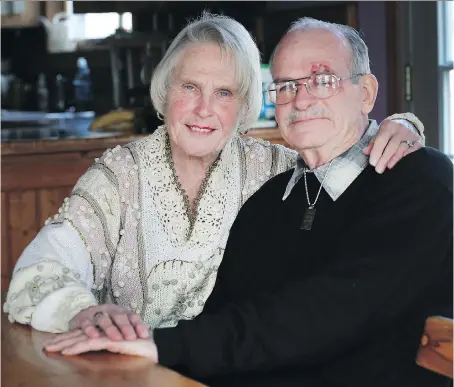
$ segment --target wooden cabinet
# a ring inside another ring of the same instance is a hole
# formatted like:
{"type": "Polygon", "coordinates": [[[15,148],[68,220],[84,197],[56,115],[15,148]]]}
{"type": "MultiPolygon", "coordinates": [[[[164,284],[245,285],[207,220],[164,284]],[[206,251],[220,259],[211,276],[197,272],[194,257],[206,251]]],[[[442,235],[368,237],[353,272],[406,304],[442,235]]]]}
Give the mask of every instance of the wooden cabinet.
{"type": "Polygon", "coordinates": [[[25,0],[21,1],[1,1],[1,28],[9,27],[13,27],[17,28],[22,27],[28,27],[37,25],[39,23],[40,9],[40,1],[25,0]]]}
{"type": "MultiPolygon", "coordinates": [[[[26,247],[42,227],[46,219],[56,213],[64,200],[70,193],[77,180],[94,162],[94,158],[100,156],[107,148],[111,148],[128,143],[138,138],[136,135],[104,139],[76,140],[41,141],[31,142],[2,143],[2,150],[1,171],[2,175],[1,198],[1,254],[2,276],[2,291],[7,290],[12,271],[18,258],[26,247]]],[[[277,129],[253,129],[246,136],[261,137],[273,143],[285,144],[277,129]]]]}

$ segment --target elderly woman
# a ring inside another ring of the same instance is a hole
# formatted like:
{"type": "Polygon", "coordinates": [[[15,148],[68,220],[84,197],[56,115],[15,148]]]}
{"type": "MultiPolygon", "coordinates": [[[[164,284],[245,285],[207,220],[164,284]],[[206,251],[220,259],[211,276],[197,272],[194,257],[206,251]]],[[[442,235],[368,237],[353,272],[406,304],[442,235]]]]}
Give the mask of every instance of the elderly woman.
{"type": "MultiPolygon", "coordinates": [[[[191,319],[201,312],[214,284],[231,226],[241,206],[266,180],[293,167],[295,162],[295,153],[289,149],[257,139],[243,139],[237,134],[251,127],[257,119],[261,103],[260,54],[245,27],[230,18],[205,14],[198,20],[191,23],[178,34],[154,73],[151,84],[151,95],[155,108],[164,117],[164,124],[151,135],[122,147],[107,150],[80,179],[53,219],[49,221],[23,253],[16,265],[4,308],[10,319],[42,331],[61,332],[81,327],[86,334],[96,338],[98,327],[113,339],[147,338],[149,328],[175,326],[180,319],[191,319]]],[[[388,144],[380,161],[384,167],[394,154],[393,164],[403,155],[402,141],[411,144],[419,138],[403,125],[389,123],[379,136],[372,154],[380,154],[388,144]]],[[[421,126],[415,117],[414,126],[421,126]]]]}

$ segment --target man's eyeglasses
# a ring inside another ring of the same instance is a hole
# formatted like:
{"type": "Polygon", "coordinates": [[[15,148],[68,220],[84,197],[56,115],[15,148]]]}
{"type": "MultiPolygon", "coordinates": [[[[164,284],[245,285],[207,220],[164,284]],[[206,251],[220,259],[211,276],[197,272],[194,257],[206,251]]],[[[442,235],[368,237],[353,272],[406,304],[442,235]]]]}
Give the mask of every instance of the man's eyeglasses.
{"type": "Polygon", "coordinates": [[[320,99],[325,99],[333,96],[338,93],[340,86],[340,81],[348,79],[356,76],[360,76],[365,74],[352,74],[342,78],[332,74],[313,74],[312,76],[308,77],[285,81],[270,84],[267,90],[271,102],[277,105],[287,104],[294,100],[298,91],[298,87],[304,85],[308,93],[320,99]]]}

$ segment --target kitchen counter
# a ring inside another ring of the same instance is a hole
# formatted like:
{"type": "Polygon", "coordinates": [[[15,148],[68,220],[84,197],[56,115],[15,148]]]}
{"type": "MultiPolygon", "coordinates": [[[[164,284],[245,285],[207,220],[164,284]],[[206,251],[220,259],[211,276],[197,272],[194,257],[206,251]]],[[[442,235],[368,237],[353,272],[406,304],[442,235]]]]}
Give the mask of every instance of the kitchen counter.
{"type": "Polygon", "coordinates": [[[2,159],[6,156],[31,155],[48,154],[54,154],[72,152],[87,152],[101,150],[100,155],[105,149],[114,147],[117,145],[123,145],[133,141],[145,135],[117,134],[107,133],[103,136],[89,136],[74,138],[44,139],[38,139],[23,141],[1,142],[1,149],[2,159]]]}
{"type": "Polygon", "coordinates": [[[118,133],[95,131],[90,131],[89,127],[95,117],[94,112],[89,111],[85,112],[67,112],[59,113],[29,112],[1,110],[1,142],[5,143],[42,140],[93,139],[113,137],[120,135],[122,133],[118,133]]]}
{"type": "MultiPolygon", "coordinates": [[[[124,145],[147,135],[141,134],[101,133],[95,133],[92,135],[73,137],[68,136],[55,139],[47,137],[17,141],[1,142],[1,148],[2,160],[5,156],[22,155],[53,154],[71,152],[87,152],[112,148],[118,145],[124,145]]],[[[249,136],[262,138],[271,142],[286,145],[277,128],[266,128],[264,129],[252,129],[244,136],[249,137],[249,136]]]]}
{"type": "Polygon", "coordinates": [[[2,110],[1,121],[1,146],[2,156],[11,155],[27,154],[60,153],[72,151],[88,151],[96,149],[108,148],[113,140],[116,145],[131,141],[136,137],[118,132],[89,131],[89,127],[94,118],[94,112],[68,112],[58,113],[24,112],[2,110]]]}
{"type": "Polygon", "coordinates": [[[42,140],[82,139],[91,139],[113,137],[119,135],[120,133],[89,131],[88,128],[81,129],[69,127],[70,128],[52,127],[31,127],[27,128],[23,127],[19,128],[8,128],[2,127],[1,134],[1,143],[12,142],[42,140]]]}
{"type": "MultiPolygon", "coordinates": [[[[1,147],[2,156],[15,155],[27,155],[51,153],[80,152],[96,151],[102,149],[112,148],[117,145],[123,145],[148,135],[106,131],[90,131],[89,127],[94,118],[94,112],[59,113],[15,112],[2,110],[1,147]]],[[[284,143],[274,121],[259,120],[255,128],[249,131],[246,136],[260,137],[275,143],[284,143]]]]}

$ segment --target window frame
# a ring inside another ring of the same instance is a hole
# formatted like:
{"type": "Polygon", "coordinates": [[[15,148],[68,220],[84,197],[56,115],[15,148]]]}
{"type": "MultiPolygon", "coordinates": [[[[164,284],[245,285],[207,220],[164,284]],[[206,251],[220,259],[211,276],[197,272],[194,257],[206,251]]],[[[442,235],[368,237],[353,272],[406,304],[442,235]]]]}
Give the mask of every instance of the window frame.
{"type": "Polygon", "coordinates": [[[454,55],[453,42],[452,42],[454,31],[453,25],[454,23],[454,3],[447,1],[437,2],[438,36],[438,67],[439,89],[439,111],[440,123],[441,145],[441,150],[447,154],[452,159],[454,159],[454,128],[451,124],[454,118],[454,113],[451,108],[454,103],[454,90],[450,90],[450,71],[454,71],[454,65],[453,61],[454,55]]]}

